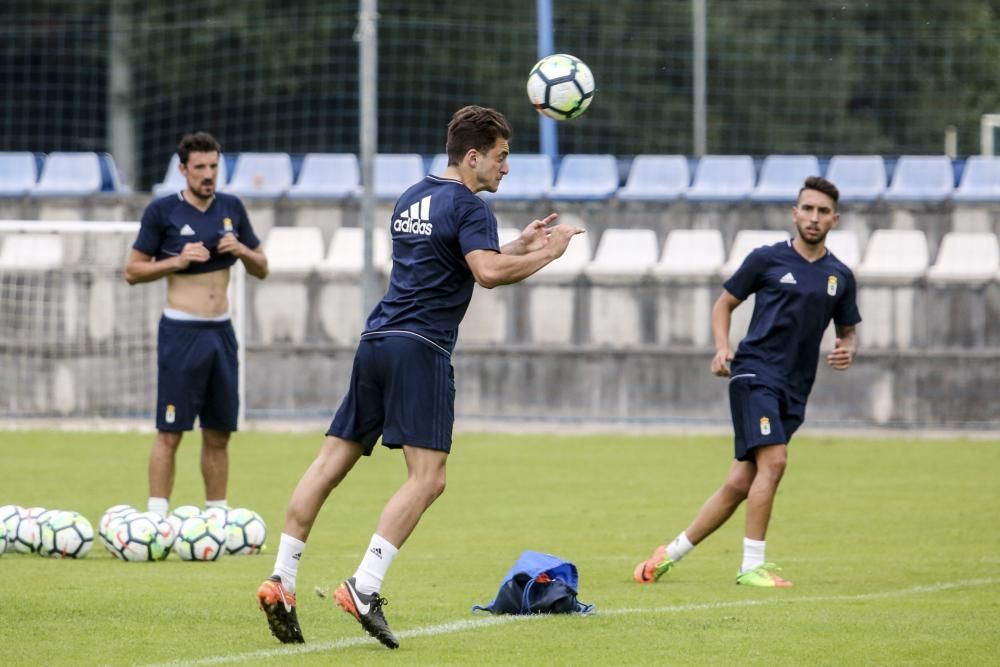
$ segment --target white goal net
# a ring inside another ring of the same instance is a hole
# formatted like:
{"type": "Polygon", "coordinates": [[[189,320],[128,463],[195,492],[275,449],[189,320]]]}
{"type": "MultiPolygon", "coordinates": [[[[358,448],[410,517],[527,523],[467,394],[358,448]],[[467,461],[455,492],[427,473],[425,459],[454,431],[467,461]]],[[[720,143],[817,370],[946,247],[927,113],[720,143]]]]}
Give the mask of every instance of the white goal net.
{"type": "Polygon", "coordinates": [[[0,221],[0,417],[17,419],[74,418],[131,418],[152,416],[156,394],[156,336],[158,320],[164,304],[164,280],[130,287],[123,279],[124,263],[139,226],[135,223],[0,221]]]}

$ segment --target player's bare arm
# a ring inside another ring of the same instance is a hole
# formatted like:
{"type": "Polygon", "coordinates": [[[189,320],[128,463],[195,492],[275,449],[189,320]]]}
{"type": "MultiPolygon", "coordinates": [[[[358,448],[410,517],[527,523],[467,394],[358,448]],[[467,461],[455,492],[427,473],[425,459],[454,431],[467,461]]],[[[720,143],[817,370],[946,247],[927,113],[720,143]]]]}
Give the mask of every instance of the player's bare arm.
{"type": "Polygon", "coordinates": [[[845,370],[852,364],[856,350],[856,326],[836,326],[836,337],[834,349],[827,356],[827,361],[830,366],[836,370],[845,370]]]}
{"type": "Polygon", "coordinates": [[[558,213],[553,213],[542,219],[536,219],[524,228],[519,237],[501,247],[501,254],[522,255],[540,249],[545,246],[548,238],[548,227],[558,218],[558,213]]]}
{"type": "Polygon", "coordinates": [[[466,255],[466,260],[477,283],[488,289],[498,286],[515,283],[523,280],[562,255],[573,236],[585,232],[583,228],[570,225],[560,224],[546,229],[547,241],[542,248],[520,255],[503,254],[488,250],[473,250],[466,255]]]}
{"type": "Polygon", "coordinates": [[[264,279],[268,274],[268,265],[266,257],[259,246],[255,249],[251,249],[237,239],[234,234],[226,233],[219,241],[217,248],[218,253],[231,253],[241,260],[249,274],[259,279],[264,279]]]}
{"type": "Polygon", "coordinates": [[[125,280],[131,285],[154,281],[165,276],[185,269],[193,263],[202,263],[208,261],[210,253],[202,242],[185,244],[180,254],[157,262],[153,257],[134,249],[130,251],[124,272],[125,280]]]}
{"type": "Polygon", "coordinates": [[[730,377],[730,364],[734,355],[729,342],[729,336],[732,311],[742,302],[730,293],[724,290],[713,306],[711,317],[713,337],[716,348],[716,353],[712,360],[710,368],[712,373],[717,376],[724,377],[730,377]]]}

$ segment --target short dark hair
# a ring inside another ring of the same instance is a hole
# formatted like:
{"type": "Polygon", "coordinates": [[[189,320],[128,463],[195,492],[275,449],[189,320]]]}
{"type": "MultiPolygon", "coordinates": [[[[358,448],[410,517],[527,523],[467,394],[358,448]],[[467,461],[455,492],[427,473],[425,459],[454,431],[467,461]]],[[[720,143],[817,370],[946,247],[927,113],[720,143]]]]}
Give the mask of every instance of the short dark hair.
{"type": "Polygon", "coordinates": [[[449,166],[459,164],[467,151],[473,149],[484,153],[492,147],[498,138],[509,140],[513,133],[511,125],[502,113],[490,108],[471,105],[457,110],[449,123],[446,148],[449,166]]]}
{"type": "Polygon", "coordinates": [[[800,190],[799,194],[808,189],[815,190],[823,193],[830,197],[834,204],[836,210],[839,199],[839,191],[835,185],[830,181],[820,176],[810,176],[805,179],[804,185],[800,190]]]}
{"type": "Polygon", "coordinates": [[[217,140],[210,134],[203,131],[186,134],[181,140],[177,148],[177,152],[179,159],[182,164],[186,164],[191,152],[217,152],[221,153],[221,147],[217,140]]]}

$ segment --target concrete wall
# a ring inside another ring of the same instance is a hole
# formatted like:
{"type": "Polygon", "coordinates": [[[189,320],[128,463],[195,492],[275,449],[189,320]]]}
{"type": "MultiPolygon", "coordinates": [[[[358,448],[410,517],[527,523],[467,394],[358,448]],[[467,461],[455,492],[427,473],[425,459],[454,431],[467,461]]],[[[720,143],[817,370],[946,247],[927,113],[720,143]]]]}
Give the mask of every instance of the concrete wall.
{"type": "MultiPolygon", "coordinates": [[[[520,346],[506,348],[466,346],[457,350],[453,359],[456,375],[458,416],[505,421],[517,426],[522,420],[728,425],[729,421],[727,383],[709,373],[710,349],[662,349],[651,347],[622,350],[581,347],[560,349],[520,346]]],[[[1000,429],[1000,350],[969,351],[941,349],[923,352],[861,351],[852,369],[837,373],[821,363],[808,410],[807,423],[833,427],[959,428],[1000,429]]],[[[249,417],[333,415],[348,385],[354,348],[344,347],[273,345],[249,347],[247,366],[247,405],[249,417]]]]}

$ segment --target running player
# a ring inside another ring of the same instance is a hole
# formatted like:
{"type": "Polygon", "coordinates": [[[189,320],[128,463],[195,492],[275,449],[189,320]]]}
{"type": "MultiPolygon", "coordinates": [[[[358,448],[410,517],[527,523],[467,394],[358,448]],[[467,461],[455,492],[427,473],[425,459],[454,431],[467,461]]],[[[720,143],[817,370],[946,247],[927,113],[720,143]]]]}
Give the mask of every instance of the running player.
{"type": "Polygon", "coordinates": [[[729,378],[730,405],[735,435],[735,457],[724,484],[707,500],[688,528],[668,544],[657,546],[650,558],[635,566],[634,579],[640,583],[654,583],[703,540],[724,524],[745,499],[747,503],[743,562],[736,578],[736,584],[763,587],[789,587],[793,584],[777,574],[775,566],[765,560],[765,539],[776,491],[786,467],[787,444],[804,419],[806,403],[814,381],[822,336],[832,318],[836,331],[835,347],[827,356],[828,365],[839,371],[849,368],[855,355],[855,327],[861,320],[856,303],[856,285],[852,271],[825,248],[826,235],[840,221],[837,209],[839,192],[831,182],[819,177],[808,177],[791,212],[797,235],[794,239],[754,250],[727,282],[712,311],[712,328],[717,351],[711,363],[712,374],[729,378]],[[750,326],[734,357],[728,342],[732,311],[752,294],[757,294],[750,326]]]}

